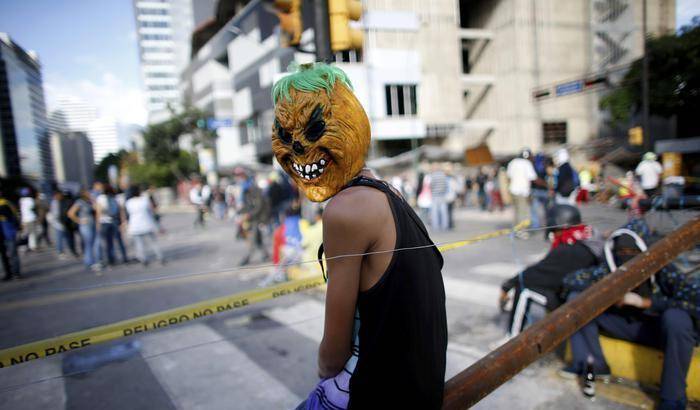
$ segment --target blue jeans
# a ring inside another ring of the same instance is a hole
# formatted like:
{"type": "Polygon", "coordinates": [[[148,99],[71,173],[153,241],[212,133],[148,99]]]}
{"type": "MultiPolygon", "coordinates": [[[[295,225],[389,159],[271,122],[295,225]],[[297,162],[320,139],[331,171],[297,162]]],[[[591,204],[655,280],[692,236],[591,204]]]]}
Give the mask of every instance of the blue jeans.
{"type": "Polygon", "coordinates": [[[530,213],[531,213],[531,228],[537,229],[546,225],[544,218],[546,214],[547,205],[548,205],[549,198],[547,190],[539,189],[533,189],[531,192],[532,197],[530,213]]]}
{"type": "Polygon", "coordinates": [[[54,234],[56,241],[56,249],[59,254],[64,253],[65,247],[67,245],[72,254],[77,256],[74,239],[72,231],[64,230],[54,229],[54,234]]]}
{"type": "Polygon", "coordinates": [[[122,261],[123,263],[127,263],[129,261],[125,245],[119,227],[117,226],[116,228],[114,237],[116,241],[120,251],[122,257],[122,261]]]}
{"type": "Polygon", "coordinates": [[[81,236],[82,240],[83,248],[83,261],[85,266],[91,266],[98,261],[95,255],[97,240],[96,242],[95,227],[94,223],[90,224],[81,224],[79,227],[79,232],[81,236]]]}
{"type": "Polygon", "coordinates": [[[19,277],[20,273],[20,262],[17,247],[17,243],[14,237],[10,239],[6,238],[0,241],[0,250],[5,277],[8,279],[14,276],[19,277]]]}
{"type": "Polygon", "coordinates": [[[114,244],[116,233],[118,229],[115,223],[101,223],[99,230],[99,241],[96,245],[98,250],[97,255],[98,260],[111,264],[115,264],[115,255],[114,244]]]}
{"type": "Polygon", "coordinates": [[[447,203],[444,198],[435,198],[435,196],[432,200],[432,204],[430,209],[431,225],[432,229],[440,231],[446,231],[449,227],[449,222],[448,207],[447,203]]]}
{"type": "Polygon", "coordinates": [[[664,352],[664,359],[661,377],[661,399],[670,402],[680,402],[686,400],[686,380],[697,336],[691,317],[686,311],[675,308],[671,308],[664,311],[660,317],[642,321],[633,320],[615,313],[604,313],[590,322],[573,335],[570,339],[573,359],[573,365],[581,370],[585,369],[588,357],[593,357],[594,367],[598,369],[607,367],[607,363],[603,354],[599,340],[599,328],[616,338],[658,348],[664,352]]]}

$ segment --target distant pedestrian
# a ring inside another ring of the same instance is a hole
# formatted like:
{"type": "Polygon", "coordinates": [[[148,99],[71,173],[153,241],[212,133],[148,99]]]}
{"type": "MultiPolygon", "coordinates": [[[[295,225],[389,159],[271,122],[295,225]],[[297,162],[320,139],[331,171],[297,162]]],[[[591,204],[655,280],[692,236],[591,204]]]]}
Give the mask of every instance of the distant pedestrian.
{"type": "Polygon", "coordinates": [[[114,247],[116,240],[116,236],[119,229],[121,218],[121,213],[119,205],[116,199],[114,189],[108,184],[104,185],[103,192],[97,196],[95,205],[97,226],[98,242],[96,246],[100,248],[99,254],[103,264],[115,265],[115,251],[114,247]]]}
{"type": "Polygon", "coordinates": [[[488,209],[489,205],[489,198],[486,191],[486,186],[488,181],[488,177],[484,170],[480,169],[477,175],[475,180],[477,187],[477,197],[479,206],[483,212],[488,209]]]}
{"type": "MultiPolygon", "coordinates": [[[[509,179],[509,191],[512,197],[514,208],[514,220],[513,227],[524,221],[529,217],[530,211],[529,206],[531,186],[532,182],[537,179],[537,175],[533,166],[530,160],[531,154],[530,149],[524,149],[521,153],[520,157],[515,158],[509,162],[507,169],[507,175],[509,179]]],[[[529,234],[525,232],[519,232],[520,237],[525,237],[529,234]]]]}
{"type": "Polygon", "coordinates": [[[42,241],[48,246],[52,246],[49,229],[48,223],[48,219],[49,205],[46,200],[46,194],[40,193],[36,199],[37,226],[38,230],[37,245],[41,245],[42,241]]]}
{"type": "Polygon", "coordinates": [[[56,248],[60,258],[65,258],[65,248],[66,246],[75,257],[79,257],[75,246],[74,235],[74,229],[70,226],[74,223],[68,218],[67,213],[71,205],[68,199],[64,193],[60,191],[56,191],[50,204],[49,211],[47,218],[54,232],[56,248]]]}
{"type": "Polygon", "coordinates": [[[432,204],[431,190],[430,183],[430,175],[425,174],[421,173],[418,178],[419,183],[417,190],[417,196],[416,200],[419,211],[420,216],[423,221],[427,221],[426,223],[430,224],[430,211],[432,204]]]}
{"type": "Polygon", "coordinates": [[[258,187],[254,178],[248,176],[244,171],[240,171],[236,177],[243,187],[242,192],[242,197],[243,205],[240,211],[242,219],[242,229],[248,245],[248,252],[240,262],[238,266],[244,266],[250,263],[253,255],[258,251],[262,254],[262,259],[267,261],[270,257],[269,253],[264,243],[263,233],[261,229],[261,225],[266,225],[269,221],[269,204],[261,189],[258,187]]]}
{"type": "Polygon", "coordinates": [[[554,163],[557,168],[556,173],[556,183],[554,188],[555,194],[555,202],[558,204],[566,204],[575,206],[578,189],[580,185],[578,174],[570,164],[570,157],[568,151],[562,147],[554,154],[554,163]]]}
{"type": "Polygon", "coordinates": [[[96,249],[98,242],[96,235],[95,210],[91,198],[90,192],[85,189],[80,191],[80,196],[71,207],[68,212],[69,218],[77,224],[82,243],[83,261],[85,266],[97,272],[103,268],[96,256],[96,249]]]}
{"type": "Polygon", "coordinates": [[[194,226],[205,227],[205,215],[207,208],[208,194],[209,190],[205,189],[205,185],[202,184],[200,178],[195,178],[193,182],[193,186],[190,190],[189,195],[190,202],[194,205],[197,216],[194,222],[194,226]]]}
{"type": "Polygon", "coordinates": [[[663,169],[661,165],[657,160],[656,154],[652,152],[648,152],[644,154],[643,159],[636,168],[635,174],[640,177],[640,184],[646,195],[650,198],[657,193],[661,175],[663,173],[663,169]]]}
{"type": "Polygon", "coordinates": [[[547,169],[548,165],[551,160],[543,154],[539,153],[534,156],[533,166],[538,178],[531,182],[531,228],[536,229],[542,227],[549,201],[549,189],[547,169]]]}
{"type": "Polygon", "coordinates": [[[448,191],[448,180],[447,176],[441,168],[439,164],[435,163],[432,168],[432,172],[429,174],[430,180],[431,204],[430,213],[431,227],[436,230],[441,231],[446,231],[449,227],[449,220],[447,199],[448,191]]]}
{"type": "Polygon", "coordinates": [[[32,191],[30,188],[22,188],[20,193],[21,197],[19,201],[23,236],[27,238],[27,246],[30,251],[36,250],[39,226],[38,221],[36,200],[32,191]]]}
{"type": "Polygon", "coordinates": [[[163,264],[164,258],[156,238],[157,227],[154,216],[153,206],[147,193],[141,191],[140,187],[134,186],[130,188],[131,192],[130,198],[125,202],[126,213],[128,217],[128,233],[133,239],[138,260],[146,267],[149,263],[149,250],[155,256],[156,260],[163,264]]]}
{"type": "Polygon", "coordinates": [[[0,189],[0,258],[1,256],[4,272],[4,280],[20,279],[20,261],[17,249],[17,236],[20,228],[18,212],[14,206],[5,196],[4,192],[0,189]]]}

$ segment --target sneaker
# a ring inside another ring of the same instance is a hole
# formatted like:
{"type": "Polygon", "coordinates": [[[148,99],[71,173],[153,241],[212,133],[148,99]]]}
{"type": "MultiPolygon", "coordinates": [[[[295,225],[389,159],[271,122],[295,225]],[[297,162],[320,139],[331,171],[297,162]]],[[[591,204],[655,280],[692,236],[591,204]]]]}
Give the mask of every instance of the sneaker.
{"type": "MultiPolygon", "coordinates": [[[[576,366],[571,364],[559,370],[557,373],[560,377],[564,379],[571,380],[577,379],[583,376],[583,371],[576,366]]],[[[609,383],[611,379],[611,372],[609,367],[607,365],[600,369],[594,369],[596,379],[605,383],[609,383]]]]}
{"type": "Polygon", "coordinates": [[[101,272],[103,268],[103,267],[101,263],[98,263],[91,265],[90,268],[93,272],[101,272]]]}

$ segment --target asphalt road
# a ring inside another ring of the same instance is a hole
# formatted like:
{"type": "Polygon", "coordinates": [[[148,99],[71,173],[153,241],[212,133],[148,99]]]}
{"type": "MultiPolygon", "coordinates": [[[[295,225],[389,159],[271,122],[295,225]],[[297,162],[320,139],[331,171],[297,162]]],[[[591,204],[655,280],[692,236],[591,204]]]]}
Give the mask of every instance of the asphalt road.
{"type": "MultiPolygon", "coordinates": [[[[116,408],[180,409],[203,408],[267,409],[294,408],[316,384],[316,353],[323,326],[323,292],[313,291],[272,300],[197,321],[0,370],[0,409],[47,408],[53,409],[116,408]]],[[[0,349],[254,288],[270,269],[236,270],[237,264],[245,253],[245,243],[235,240],[232,222],[210,221],[205,229],[193,228],[194,213],[170,213],[162,218],[166,233],[158,237],[168,263],[163,266],[120,265],[96,274],[86,270],[76,260],[59,260],[51,249],[23,256],[24,280],[0,284],[0,349]]],[[[446,252],[444,274],[447,297],[449,340],[447,377],[452,376],[488,352],[488,344],[502,337],[504,317],[497,312],[496,301],[500,282],[543,255],[548,248],[538,231],[528,240],[514,240],[504,237],[446,252]]],[[[481,408],[512,408],[515,399],[521,408],[593,408],[629,408],[624,404],[610,402],[602,393],[594,403],[583,398],[576,383],[559,380],[554,371],[563,364],[554,355],[536,363],[480,403],[481,408]]],[[[510,226],[510,213],[484,213],[472,209],[458,211],[456,230],[432,235],[436,242],[447,242],[510,226]]],[[[627,216],[621,211],[593,205],[584,208],[584,217],[599,229],[610,229],[623,223],[627,216]]],[[[627,405],[646,400],[632,389],[618,390],[606,395],[612,397],[630,396],[627,405]]],[[[654,223],[666,231],[674,224],[668,217],[658,216],[654,223]]],[[[675,215],[681,220],[688,217],[688,212],[675,215]]]]}

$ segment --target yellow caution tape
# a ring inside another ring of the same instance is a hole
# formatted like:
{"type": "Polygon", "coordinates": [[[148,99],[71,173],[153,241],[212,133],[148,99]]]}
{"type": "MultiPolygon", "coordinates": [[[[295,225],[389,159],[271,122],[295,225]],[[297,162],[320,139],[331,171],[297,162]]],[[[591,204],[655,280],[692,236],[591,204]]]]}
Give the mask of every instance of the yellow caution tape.
{"type": "MultiPolygon", "coordinates": [[[[319,287],[325,284],[323,277],[314,275],[314,277],[299,279],[263,289],[257,289],[212,299],[122,321],[9,348],[0,351],[0,369],[29,361],[113,340],[159,329],[224,312],[228,312],[260,302],[319,287]]],[[[442,252],[451,250],[488,239],[508,234],[526,227],[531,223],[525,220],[512,229],[504,229],[474,237],[470,239],[440,246],[437,248],[442,252]]]]}
{"type": "Polygon", "coordinates": [[[16,365],[28,361],[113,340],[159,329],[224,312],[230,311],[248,306],[255,303],[318,287],[324,284],[323,278],[318,277],[298,280],[262,289],[257,289],[195,303],[172,309],[93,328],[6,349],[0,351],[0,368],[16,365]]]}

